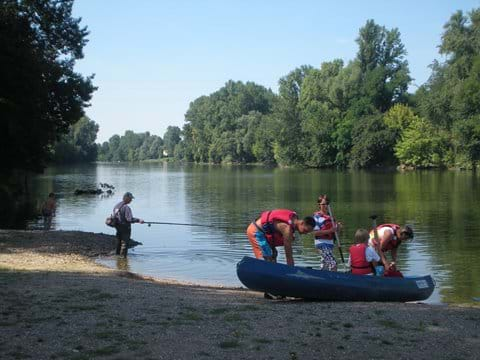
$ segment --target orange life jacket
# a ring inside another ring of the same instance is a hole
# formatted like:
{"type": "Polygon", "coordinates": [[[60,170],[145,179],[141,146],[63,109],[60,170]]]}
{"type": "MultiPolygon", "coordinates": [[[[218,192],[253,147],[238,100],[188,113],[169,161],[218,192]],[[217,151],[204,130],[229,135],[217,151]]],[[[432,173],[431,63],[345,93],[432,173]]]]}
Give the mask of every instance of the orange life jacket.
{"type": "Polygon", "coordinates": [[[274,222],[280,222],[285,223],[289,225],[292,233],[295,231],[295,226],[293,223],[294,218],[298,217],[296,213],[293,211],[285,209],[275,209],[277,210],[266,211],[262,213],[260,217],[261,223],[262,228],[268,241],[270,245],[274,247],[279,246],[283,246],[284,242],[283,235],[278,231],[274,225],[274,222]]]}
{"type": "Polygon", "coordinates": [[[351,272],[352,274],[363,275],[374,273],[373,267],[371,263],[367,262],[366,257],[366,250],[368,245],[365,242],[360,244],[356,244],[351,246],[349,250],[350,254],[351,272]]]}

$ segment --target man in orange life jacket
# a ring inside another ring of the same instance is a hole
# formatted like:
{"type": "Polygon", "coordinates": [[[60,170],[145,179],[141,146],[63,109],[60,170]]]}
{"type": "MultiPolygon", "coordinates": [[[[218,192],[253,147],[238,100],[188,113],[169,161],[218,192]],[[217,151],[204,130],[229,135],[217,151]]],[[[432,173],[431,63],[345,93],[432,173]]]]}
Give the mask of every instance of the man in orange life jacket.
{"type": "Polygon", "coordinates": [[[350,256],[347,264],[351,267],[351,273],[357,275],[372,275],[376,273],[375,268],[377,264],[381,259],[380,257],[373,247],[369,246],[368,247],[369,233],[366,229],[358,229],[355,234],[354,240],[355,244],[351,246],[349,250],[350,256]]]}
{"type": "Polygon", "coordinates": [[[293,211],[285,209],[275,209],[277,210],[265,211],[255,220],[251,223],[247,229],[247,235],[253,249],[256,259],[264,259],[267,261],[276,262],[277,252],[276,247],[280,246],[284,246],[287,264],[293,266],[294,262],[292,251],[292,243],[294,239],[294,232],[297,231],[301,234],[312,232],[315,225],[314,219],[310,216],[306,217],[302,220],[299,219],[297,214],[293,211]]]}
{"type": "Polygon", "coordinates": [[[397,249],[402,242],[409,239],[413,239],[414,235],[412,228],[410,226],[406,225],[402,227],[396,224],[383,224],[378,226],[377,225],[378,240],[375,238],[374,229],[370,233],[369,245],[375,248],[378,252],[384,265],[386,271],[391,269],[395,269],[395,265],[397,258],[397,249]],[[385,254],[390,251],[391,252],[392,262],[389,264],[385,254]]]}

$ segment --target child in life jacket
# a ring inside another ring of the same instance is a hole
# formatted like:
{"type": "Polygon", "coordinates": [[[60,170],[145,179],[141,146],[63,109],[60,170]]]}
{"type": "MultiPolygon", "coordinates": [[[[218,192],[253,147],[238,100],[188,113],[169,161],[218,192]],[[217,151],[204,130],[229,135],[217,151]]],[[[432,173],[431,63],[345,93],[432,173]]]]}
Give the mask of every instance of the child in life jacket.
{"type": "Polygon", "coordinates": [[[383,267],[376,266],[381,259],[374,247],[368,246],[369,232],[365,229],[359,229],[355,232],[354,241],[354,245],[351,246],[349,250],[350,255],[349,257],[348,264],[351,269],[351,273],[357,275],[373,275],[375,274],[379,276],[383,275],[382,273],[383,267]]]}

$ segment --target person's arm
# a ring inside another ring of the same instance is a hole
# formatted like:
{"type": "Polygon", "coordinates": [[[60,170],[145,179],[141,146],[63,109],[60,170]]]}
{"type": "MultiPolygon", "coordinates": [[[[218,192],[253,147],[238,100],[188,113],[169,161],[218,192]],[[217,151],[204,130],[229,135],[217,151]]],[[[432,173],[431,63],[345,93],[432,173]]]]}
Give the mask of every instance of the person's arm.
{"type": "Polygon", "coordinates": [[[317,230],[314,232],[314,236],[319,237],[326,236],[324,235],[329,235],[336,232],[338,227],[334,226],[330,218],[324,222],[322,226],[322,229],[317,230]]]}
{"type": "Polygon", "coordinates": [[[143,224],[145,222],[141,219],[133,217],[132,212],[129,206],[125,206],[125,218],[127,222],[132,223],[139,223],[143,224]]]}
{"type": "Polygon", "coordinates": [[[277,223],[276,226],[277,230],[282,234],[284,245],[285,254],[287,265],[294,266],[293,252],[292,248],[292,244],[294,240],[294,235],[289,225],[284,223],[277,223]]]}
{"type": "Polygon", "coordinates": [[[391,254],[393,262],[396,262],[397,258],[397,248],[393,248],[391,251],[391,254]]]}
{"type": "MultiPolygon", "coordinates": [[[[379,246],[378,251],[383,263],[386,270],[390,267],[390,265],[386,258],[385,252],[383,250],[387,245],[389,242],[393,240],[393,233],[389,231],[385,231],[381,237],[380,238],[379,246]]],[[[393,257],[393,253],[392,251],[392,255],[393,257]]]]}

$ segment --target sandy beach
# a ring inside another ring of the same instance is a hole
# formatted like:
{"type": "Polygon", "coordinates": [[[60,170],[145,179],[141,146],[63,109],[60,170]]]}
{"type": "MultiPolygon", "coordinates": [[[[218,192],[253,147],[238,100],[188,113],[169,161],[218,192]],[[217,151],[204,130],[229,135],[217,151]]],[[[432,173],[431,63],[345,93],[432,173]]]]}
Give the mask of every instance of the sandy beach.
{"type": "Polygon", "coordinates": [[[480,359],[480,307],[471,306],[382,303],[339,303],[309,302],[291,299],[274,301],[264,299],[262,294],[240,289],[201,286],[144,278],[138,275],[101,266],[95,263],[96,257],[111,255],[116,240],[111,236],[91,233],[55,231],[51,232],[0,230],[0,358],[6,359],[298,359],[480,359]]]}

